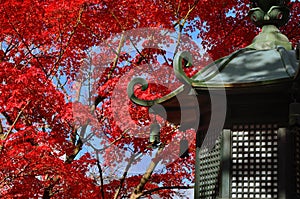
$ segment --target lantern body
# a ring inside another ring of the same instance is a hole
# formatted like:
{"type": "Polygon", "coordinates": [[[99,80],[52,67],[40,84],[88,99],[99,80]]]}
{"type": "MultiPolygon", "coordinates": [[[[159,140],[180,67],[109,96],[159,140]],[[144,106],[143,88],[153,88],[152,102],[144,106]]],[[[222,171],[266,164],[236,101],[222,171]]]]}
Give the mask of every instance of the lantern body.
{"type": "MultiPolygon", "coordinates": [[[[203,134],[203,129],[198,131],[197,144],[196,183],[195,198],[202,199],[210,198],[235,199],[251,198],[256,199],[293,199],[300,198],[300,102],[297,76],[299,68],[299,61],[294,50],[279,49],[248,51],[239,55],[234,59],[217,75],[222,76],[225,81],[227,104],[226,118],[223,129],[211,150],[202,150],[203,134]]],[[[197,87],[198,98],[212,98],[203,88],[197,87]]],[[[216,82],[213,77],[206,83],[213,90],[216,82]]],[[[210,114],[203,114],[202,119],[209,118],[210,114]]]]}

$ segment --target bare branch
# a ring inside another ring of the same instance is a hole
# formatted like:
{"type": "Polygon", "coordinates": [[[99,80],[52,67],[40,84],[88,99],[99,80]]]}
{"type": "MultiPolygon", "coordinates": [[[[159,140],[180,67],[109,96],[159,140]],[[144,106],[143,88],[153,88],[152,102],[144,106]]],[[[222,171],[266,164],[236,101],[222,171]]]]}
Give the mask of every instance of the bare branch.
{"type": "Polygon", "coordinates": [[[114,199],[117,199],[120,193],[123,186],[123,184],[127,176],[127,174],[131,166],[135,159],[139,154],[134,154],[136,155],[132,155],[124,171],[122,178],[120,180],[120,184],[114,196],[114,199]]]}
{"type": "Polygon", "coordinates": [[[7,139],[7,137],[11,134],[12,130],[17,122],[18,122],[19,119],[24,110],[28,105],[31,101],[30,99],[28,102],[27,100],[27,102],[19,112],[16,118],[13,123],[9,129],[7,133],[3,138],[3,140],[7,139]]]}
{"type": "Polygon", "coordinates": [[[165,146],[161,145],[157,152],[155,157],[151,162],[145,173],[142,177],[139,184],[137,186],[132,193],[130,197],[130,199],[136,199],[140,198],[143,194],[143,190],[146,184],[149,180],[154,170],[159,162],[155,160],[162,151],[164,147],[165,146]]]}
{"type": "MultiPolygon", "coordinates": [[[[75,147],[72,153],[73,154],[71,154],[66,157],[66,161],[64,162],[68,163],[71,163],[75,158],[81,150],[83,145],[83,143],[81,137],[82,136],[78,136],[77,141],[75,141],[75,137],[76,137],[77,133],[77,131],[78,130],[74,129],[74,134],[71,136],[75,136],[70,140],[72,140],[73,144],[75,144],[75,147]]],[[[87,125],[84,125],[81,130],[81,134],[86,131],[87,125]]]]}
{"type": "Polygon", "coordinates": [[[99,158],[97,153],[97,164],[96,164],[99,171],[100,176],[100,180],[101,186],[100,184],[101,188],[101,193],[102,199],[105,199],[104,190],[103,174],[103,173],[100,163],[99,158]]]}
{"type": "Polygon", "coordinates": [[[0,137],[3,133],[2,120],[0,118],[0,137]]]}
{"type": "Polygon", "coordinates": [[[117,53],[114,59],[112,68],[111,68],[107,77],[107,79],[111,79],[110,78],[117,65],[121,50],[124,45],[125,41],[125,35],[126,34],[122,33],[120,42],[119,43],[118,47],[116,53],[117,51],[117,53]]]}
{"type": "Polygon", "coordinates": [[[142,196],[143,194],[143,196],[154,193],[155,192],[162,190],[165,190],[178,189],[182,190],[187,189],[192,189],[195,187],[193,186],[167,186],[163,187],[159,187],[143,192],[142,196]]]}
{"type": "MultiPolygon", "coordinates": [[[[96,151],[101,151],[105,150],[113,145],[117,142],[124,138],[127,138],[124,136],[129,130],[130,129],[126,129],[119,137],[114,140],[115,141],[110,142],[110,144],[100,149],[95,148],[93,145],[90,145],[90,147],[94,149],[96,151]]],[[[89,139],[85,140],[86,141],[89,139]]]]}
{"type": "MultiPolygon", "coordinates": [[[[187,20],[187,19],[191,13],[195,8],[197,5],[199,1],[200,0],[196,0],[192,6],[188,11],[184,18],[178,21],[177,23],[179,27],[179,29],[177,41],[176,46],[174,52],[174,56],[175,56],[178,50],[179,44],[181,39],[182,33],[183,28],[187,20]],[[183,21],[181,24],[180,21],[183,20],[183,21]]],[[[178,7],[178,11],[180,6],[180,4],[178,7]]]]}
{"type": "Polygon", "coordinates": [[[74,35],[75,34],[78,27],[81,23],[81,18],[85,9],[84,6],[82,6],[79,11],[78,16],[76,20],[76,24],[74,26],[72,31],[71,32],[67,42],[66,43],[65,47],[60,49],[60,53],[58,58],[51,69],[48,75],[50,76],[57,66],[61,60],[64,54],[69,46],[74,35]]]}

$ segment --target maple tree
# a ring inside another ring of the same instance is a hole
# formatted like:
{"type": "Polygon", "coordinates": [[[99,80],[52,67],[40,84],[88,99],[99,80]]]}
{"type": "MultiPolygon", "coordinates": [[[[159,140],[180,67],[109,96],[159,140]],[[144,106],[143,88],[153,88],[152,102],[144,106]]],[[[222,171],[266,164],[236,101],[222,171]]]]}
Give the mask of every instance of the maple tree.
{"type": "MultiPolygon", "coordinates": [[[[128,198],[150,197],[155,194],[162,198],[172,198],[175,194],[185,198],[184,192],[177,191],[191,188],[194,180],[194,142],[191,143],[189,158],[158,158],[163,152],[163,146],[156,150],[148,148],[148,134],[143,133],[148,130],[153,116],[148,114],[148,109],[131,103],[126,94],[127,83],[122,86],[124,76],[131,77],[129,72],[133,69],[145,72],[143,66],[150,65],[154,68],[163,68],[161,72],[156,71],[157,77],[166,75],[172,64],[172,58],[177,51],[184,47],[175,42],[175,50],[167,58],[165,50],[158,50],[158,44],[168,45],[169,40],[162,38],[153,48],[147,47],[141,50],[134,49],[134,53],[129,53],[123,48],[130,43],[137,43],[142,40],[138,35],[130,39],[124,37],[126,32],[140,28],[152,28],[169,30],[176,34],[176,41],[180,41],[183,36],[190,38],[201,38],[203,49],[214,60],[230,53],[239,48],[249,45],[258,31],[248,18],[249,2],[238,0],[229,1],[223,0],[200,1],[196,0],[167,0],[143,1],[139,0],[115,1],[78,0],[70,1],[59,0],[53,1],[31,0],[13,1],[1,0],[0,39],[1,44],[0,57],[0,154],[0,197],[7,198],[128,198]],[[142,162],[144,156],[155,157],[147,162],[147,168],[142,172],[135,174],[130,169],[142,162]],[[140,128],[133,130],[125,125],[133,121],[140,128]],[[128,104],[129,110],[122,109],[123,103],[128,104]],[[162,161],[166,166],[157,167],[162,161]]],[[[287,35],[294,46],[300,39],[299,15],[300,3],[294,1],[290,2],[292,20],[281,30],[287,35]]],[[[151,84],[146,93],[139,91],[141,98],[157,98],[171,91],[178,86],[156,86],[151,84]]],[[[177,146],[173,138],[180,133],[175,125],[167,123],[161,128],[162,142],[167,146],[170,142],[177,146]]],[[[189,47],[194,55],[198,49],[189,47]]],[[[195,71],[186,71],[191,74],[195,71]]],[[[188,135],[192,132],[184,132],[188,135]]]]}

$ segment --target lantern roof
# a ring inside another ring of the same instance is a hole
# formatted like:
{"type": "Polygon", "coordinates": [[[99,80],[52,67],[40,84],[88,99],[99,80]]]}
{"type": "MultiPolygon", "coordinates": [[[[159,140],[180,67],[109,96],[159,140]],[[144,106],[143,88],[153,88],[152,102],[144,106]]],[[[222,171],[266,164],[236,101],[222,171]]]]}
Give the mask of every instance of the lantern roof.
{"type": "Polygon", "coordinates": [[[183,67],[187,67],[192,64],[192,55],[185,51],[177,53],[174,58],[173,65],[175,75],[184,85],[165,96],[159,99],[153,100],[142,100],[135,96],[133,87],[137,84],[141,84],[144,91],[148,85],[146,80],[142,78],[135,78],[129,84],[127,89],[128,95],[133,102],[143,106],[151,106],[158,103],[162,103],[174,97],[185,90],[185,85],[189,85],[197,91],[216,89],[220,88],[238,92],[243,88],[254,88],[264,86],[277,85],[284,82],[292,82],[299,78],[299,49],[294,50],[287,37],[279,31],[278,27],[284,25],[289,19],[289,10],[287,6],[288,1],[282,1],[276,0],[272,1],[262,0],[252,0],[252,8],[249,13],[250,18],[257,26],[262,27],[260,33],[256,36],[251,44],[245,48],[240,49],[227,56],[220,59],[210,64],[190,78],[184,73],[183,67]],[[181,65],[185,60],[188,66],[181,65]]]}
{"type": "Polygon", "coordinates": [[[163,97],[155,100],[141,100],[133,94],[133,87],[137,84],[141,84],[143,90],[146,90],[148,85],[146,80],[142,78],[136,78],[129,83],[128,88],[128,94],[133,102],[143,106],[151,106],[155,104],[160,104],[174,97],[185,90],[186,85],[188,85],[199,92],[202,90],[226,89],[234,92],[238,92],[244,88],[251,88],[255,89],[265,87],[270,88],[270,86],[288,82],[291,83],[299,78],[299,60],[297,59],[296,50],[286,50],[283,46],[278,46],[274,49],[262,49],[258,50],[253,48],[244,48],[237,51],[210,64],[189,79],[183,71],[182,64],[183,59],[190,61],[192,60],[191,55],[187,52],[179,52],[174,59],[174,71],[177,78],[185,84],[163,97]]]}
{"type": "Polygon", "coordinates": [[[281,82],[282,81],[292,81],[295,77],[299,67],[298,62],[296,58],[296,54],[294,50],[287,50],[282,47],[277,47],[276,49],[258,50],[249,48],[241,49],[226,57],[222,58],[216,62],[214,62],[214,67],[208,66],[193,77],[191,83],[192,87],[219,87],[221,86],[226,88],[254,86],[261,85],[267,85],[281,82]]]}

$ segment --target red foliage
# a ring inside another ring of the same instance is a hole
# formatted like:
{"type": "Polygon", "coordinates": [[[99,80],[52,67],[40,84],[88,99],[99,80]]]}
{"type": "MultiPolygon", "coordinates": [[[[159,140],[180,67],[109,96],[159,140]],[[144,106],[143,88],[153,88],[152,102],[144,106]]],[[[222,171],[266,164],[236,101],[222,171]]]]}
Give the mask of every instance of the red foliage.
{"type": "MultiPolygon", "coordinates": [[[[122,182],[123,171],[128,163],[133,167],[144,161],[139,154],[149,157],[153,155],[153,150],[148,147],[148,135],[149,125],[153,120],[153,116],[148,114],[148,109],[131,103],[126,94],[126,87],[131,77],[130,70],[149,73],[144,67],[149,64],[154,71],[162,70],[149,79],[154,82],[146,92],[135,91],[142,98],[158,98],[177,88],[179,84],[174,81],[174,75],[168,72],[171,68],[172,58],[165,50],[157,50],[158,44],[167,46],[172,39],[163,38],[153,45],[150,40],[145,40],[139,45],[140,37],[134,37],[124,42],[134,43],[144,48],[139,52],[127,52],[123,49],[118,52],[118,47],[121,41],[112,39],[125,32],[139,28],[155,28],[173,31],[192,38],[201,38],[202,46],[212,59],[217,59],[239,48],[250,44],[257,31],[247,18],[248,1],[228,0],[197,1],[191,0],[182,1],[150,0],[145,1],[131,0],[109,0],[97,1],[93,0],[53,1],[32,0],[12,1],[2,0],[0,4],[0,159],[0,198],[103,198],[113,198],[120,186],[120,196],[129,197],[141,179],[142,173],[136,173],[130,169],[122,182]],[[156,81],[164,82],[157,87],[156,81]],[[166,85],[163,78],[170,80],[166,85]],[[99,155],[98,165],[95,157],[99,155]],[[120,55],[115,61],[116,53],[120,55]]],[[[193,180],[195,147],[193,141],[190,147],[190,157],[186,159],[158,157],[164,165],[155,171],[142,191],[146,191],[165,186],[191,185],[193,180]]],[[[292,2],[291,6],[292,10],[292,20],[282,29],[294,44],[300,39],[299,15],[300,9],[299,2],[292,2]]],[[[173,143],[176,147],[182,135],[173,125],[166,123],[160,118],[156,119],[162,123],[162,141],[166,144],[173,143]]],[[[153,194],[159,194],[161,198],[171,198],[173,194],[178,194],[177,190],[165,189],[153,194]]],[[[199,57],[199,49],[192,44],[183,44],[177,50],[189,48],[194,55],[199,57]]],[[[186,71],[190,75],[195,73],[195,69],[191,68],[186,71]]],[[[204,65],[195,63],[196,68],[204,65]]]]}

